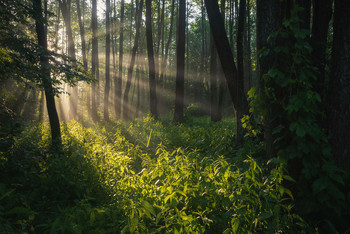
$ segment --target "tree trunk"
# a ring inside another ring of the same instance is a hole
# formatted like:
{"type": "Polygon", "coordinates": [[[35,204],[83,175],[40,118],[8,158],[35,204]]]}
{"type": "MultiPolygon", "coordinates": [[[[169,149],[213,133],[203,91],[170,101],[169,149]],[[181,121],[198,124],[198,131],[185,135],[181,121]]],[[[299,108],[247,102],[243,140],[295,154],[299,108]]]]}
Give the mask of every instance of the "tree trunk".
{"type": "Polygon", "coordinates": [[[350,157],[350,107],[350,46],[350,2],[347,0],[336,0],[334,6],[333,44],[332,57],[331,77],[330,82],[329,89],[328,126],[330,144],[332,148],[332,152],[337,165],[342,168],[347,168],[350,157]]]}
{"type": "Polygon", "coordinates": [[[157,107],[156,84],[155,64],[154,59],[153,45],[152,30],[152,0],[146,0],[146,28],[147,50],[148,55],[149,71],[149,77],[150,99],[150,107],[151,115],[155,118],[159,117],[158,116],[157,107]]]}
{"type": "Polygon", "coordinates": [[[211,121],[216,122],[218,121],[218,111],[217,92],[217,68],[216,70],[217,64],[217,58],[216,60],[217,55],[215,54],[217,54],[214,41],[213,40],[213,36],[211,33],[210,50],[211,55],[210,60],[210,107],[211,121]]]}
{"type": "MultiPolygon", "coordinates": [[[[75,47],[72,30],[71,23],[71,14],[70,10],[71,4],[71,0],[58,0],[59,4],[62,14],[66,27],[66,32],[68,39],[68,56],[72,58],[74,60],[76,60],[75,47]]],[[[70,96],[69,115],[69,119],[73,119],[77,117],[77,113],[78,91],[76,87],[70,87],[70,96]]]]}
{"type": "Polygon", "coordinates": [[[164,57],[162,61],[161,72],[160,78],[160,82],[164,82],[163,81],[165,74],[166,64],[167,62],[169,49],[172,38],[173,24],[175,5],[175,0],[172,0],[171,10],[170,23],[170,27],[169,34],[167,42],[165,46],[165,50],[164,57]]]}
{"type": "Polygon", "coordinates": [[[237,138],[242,139],[244,135],[244,131],[241,124],[241,120],[245,114],[248,114],[248,105],[246,97],[244,90],[244,81],[245,77],[244,70],[244,66],[243,43],[243,38],[246,15],[245,13],[246,11],[246,0],[240,0],[239,11],[238,25],[237,36],[237,67],[238,73],[236,85],[237,105],[237,114],[236,119],[237,127],[236,125],[237,131],[237,138]]]}
{"type": "Polygon", "coordinates": [[[311,45],[313,49],[312,54],[313,60],[319,71],[319,78],[312,83],[314,87],[316,92],[318,92],[324,100],[325,86],[325,75],[326,55],[327,39],[329,24],[332,14],[332,0],[318,0],[313,2],[313,13],[311,41],[311,45]]]}
{"type": "MultiPolygon", "coordinates": [[[[260,52],[263,48],[269,49],[273,49],[276,44],[272,41],[268,42],[268,37],[273,33],[279,29],[280,23],[280,2],[273,0],[257,0],[257,51],[260,52]]],[[[266,116],[264,116],[264,130],[266,146],[266,156],[269,158],[274,157],[276,152],[274,152],[273,147],[273,140],[271,122],[272,117],[268,107],[267,110],[266,116]]],[[[262,76],[267,73],[269,69],[273,66],[274,62],[274,57],[268,54],[269,55],[262,56],[258,55],[258,71],[260,80],[259,83],[260,94],[264,97],[263,86],[264,88],[264,82],[262,76]]]]}
{"type": "MultiPolygon", "coordinates": [[[[91,20],[92,34],[92,73],[97,81],[98,82],[99,77],[98,56],[98,50],[97,19],[97,0],[92,0],[92,16],[91,20]]],[[[91,97],[92,101],[91,111],[93,120],[96,121],[98,120],[97,107],[97,97],[98,87],[95,82],[92,85],[92,93],[91,97]]]]}
{"type": "Polygon", "coordinates": [[[109,121],[109,115],[108,106],[109,101],[110,81],[110,38],[111,34],[110,17],[110,0],[106,0],[106,49],[105,68],[105,84],[104,103],[104,117],[105,121],[109,121]]]}
{"type": "MultiPolygon", "coordinates": [[[[42,80],[44,87],[45,91],[46,103],[48,112],[51,131],[52,141],[52,145],[55,147],[60,148],[61,144],[61,140],[60,125],[55,105],[54,94],[50,77],[49,62],[48,56],[42,55],[40,57],[40,62],[42,69],[42,80]]],[[[34,14],[35,21],[36,27],[36,31],[38,39],[38,43],[44,51],[44,53],[47,53],[47,35],[44,26],[43,22],[42,13],[41,0],[33,0],[34,14]]]]}
{"type": "Polygon", "coordinates": [[[122,86],[123,66],[123,50],[124,30],[124,0],[121,0],[121,10],[120,15],[121,13],[120,20],[120,28],[119,47],[119,71],[117,79],[115,85],[115,111],[117,119],[121,117],[121,110],[122,86]]]}
{"type": "Polygon", "coordinates": [[[80,0],[76,0],[77,11],[79,27],[80,29],[80,35],[81,39],[82,53],[84,69],[87,71],[88,69],[88,65],[86,53],[86,43],[85,36],[84,21],[82,19],[81,15],[80,0]]]}
{"type": "Polygon", "coordinates": [[[186,0],[179,0],[179,13],[178,30],[177,52],[176,50],[177,58],[177,67],[176,72],[177,70],[176,78],[175,103],[174,122],[179,123],[183,122],[184,97],[184,86],[185,52],[185,30],[186,24],[185,26],[186,16],[186,0]]]}
{"type": "Polygon", "coordinates": [[[129,114],[130,113],[128,99],[129,92],[131,84],[133,70],[135,62],[136,53],[138,49],[139,40],[140,34],[140,28],[142,17],[143,0],[140,0],[140,5],[138,10],[137,8],[136,17],[136,34],[134,40],[134,46],[133,46],[131,59],[128,71],[127,81],[124,93],[123,108],[123,117],[124,119],[128,119],[130,117],[129,114]]]}
{"type": "Polygon", "coordinates": [[[242,115],[239,111],[243,111],[239,107],[244,106],[240,103],[243,99],[242,97],[238,98],[238,91],[236,87],[237,81],[237,71],[233,56],[227,36],[225,29],[224,21],[220,13],[219,7],[217,1],[209,0],[205,0],[205,3],[209,19],[209,21],[215,43],[221,63],[222,68],[225,75],[231,99],[233,103],[235,110],[237,128],[236,129],[236,138],[239,143],[243,134],[237,131],[242,128],[238,126],[241,125],[240,120],[237,118],[242,115]]]}

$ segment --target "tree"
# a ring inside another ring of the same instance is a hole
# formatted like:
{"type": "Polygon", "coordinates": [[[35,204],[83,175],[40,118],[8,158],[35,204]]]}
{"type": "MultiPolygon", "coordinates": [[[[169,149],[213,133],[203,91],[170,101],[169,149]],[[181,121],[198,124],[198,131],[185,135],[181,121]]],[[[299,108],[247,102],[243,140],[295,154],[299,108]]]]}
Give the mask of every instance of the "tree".
{"type": "Polygon", "coordinates": [[[144,0],[140,0],[140,5],[136,12],[136,34],[134,40],[134,45],[132,51],[131,59],[128,71],[127,81],[124,93],[123,108],[123,118],[128,120],[129,116],[129,107],[128,100],[129,92],[131,84],[132,75],[135,62],[136,54],[138,48],[140,33],[140,29],[142,17],[143,1],[144,0]]]}
{"type": "Polygon", "coordinates": [[[124,31],[124,0],[121,0],[120,21],[120,28],[119,47],[119,71],[118,76],[116,81],[115,79],[115,113],[117,118],[121,117],[121,110],[122,86],[123,66],[123,51],[124,31]]]}
{"type": "Polygon", "coordinates": [[[47,54],[47,36],[43,22],[44,20],[42,14],[41,0],[33,0],[34,17],[35,21],[37,37],[38,39],[38,43],[42,50],[40,57],[40,62],[42,71],[41,74],[45,92],[47,111],[48,109],[49,120],[51,129],[52,143],[55,147],[61,147],[61,140],[60,125],[55,105],[54,94],[50,77],[49,60],[47,54]]]}
{"type": "Polygon", "coordinates": [[[178,24],[178,28],[177,33],[178,31],[177,49],[176,50],[177,60],[176,78],[175,103],[174,122],[179,123],[183,122],[184,97],[184,82],[185,60],[185,31],[186,23],[185,25],[186,15],[186,0],[179,0],[179,11],[178,24]]]}
{"type": "Polygon", "coordinates": [[[83,61],[85,71],[86,70],[88,70],[88,65],[86,53],[86,45],[85,32],[84,23],[82,19],[81,12],[80,4],[80,0],[76,0],[77,12],[79,26],[80,32],[81,42],[81,46],[83,61]]]}
{"type": "Polygon", "coordinates": [[[223,19],[221,16],[219,8],[217,1],[205,0],[205,3],[209,19],[210,27],[212,31],[213,38],[216,46],[221,63],[222,68],[225,75],[230,95],[233,105],[235,109],[236,123],[236,138],[238,142],[242,140],[243,136],[243,130],[240,117],[243,116],[244,97],[239,96],[243,91],[237,89],[237,70],[227,36],[223,19]]]}
{"type": "MultiPolygon", "coordinates": [[[[92,0],[92,15],[91,19],[92,37],[92,53],[91,57],[92,63],[92,73],[96,80],[98,81],[99,77],[98,54],[98,45],[97,24],[97,0],[92,0]]],[[[96,94],[98,91],[98,85],[96,88],[96,83],[92,83],[91,107],[91,111],[93,120],[96,121],[98,120],[97,107],[97,99],[96,94]]]]}
{"type": "Polygon", "coordinates": [[[147,50],[148,55],[149,71],[149,76],[150,98],[150,107],[151,115],[155,118],[159,117],[158,116],[157,105],[156,84],[155,64],[154,59],[153,45],[152,30],[152,1],[150,0],[146,0],[146,28],[147,50]]]}
{"type": "MultiPolygon", "coordinates": [[[[270,50],[275,47],[275,40],[268,40],[269,36],[273,33],[277,31],[280,26],[281,22],[280,15],[279,16],[280,8],[280,4],[278,1],[272,0],[265,1],[261,0],[257,0],[257,49],[260,54],[265,50],[270,50]]],[[[260,79],[259,84],[260,93],[264,98],[264,82],[262,76],[267,73],[269,69],[273,66],[275,58],[270,53],[264,56],[258,55],[258,71],[260,79]]],[[[274,152],[273,147],[272,125],[271,121],[272,117],[272,113],[270,113],[270,108],[267,107],[267,112],[264,118],[264,130],[266,145],[266,153],[267,157],[273,157],[276,152],[274,152]]]]}
{"type": "Polygon", "coordinates": [[[111,29],[110,22],[110,0],[106,0],[106,46],[105,69],[105,84],[104,103],[104,119],[109,122],[108,104],[109,100],[110,80],[110,47],[111,49],[110,40],[111,29]]]}
{"type": "Polygon", "coordinates": [[[345,168],[350,161],[350,130],[350,66],[349,68],[350,60],[350,16],[349,18],[350,10],[350,2],[347,0],[337,0],[334,4],[334,20],[333,29],[334,31],[332,57],[331,72],[331,76],[329,88],[329,105],[327,110],[328,118],[328,123],[329,139],[332,149],[333,156],[338,166],[345,168]]]}

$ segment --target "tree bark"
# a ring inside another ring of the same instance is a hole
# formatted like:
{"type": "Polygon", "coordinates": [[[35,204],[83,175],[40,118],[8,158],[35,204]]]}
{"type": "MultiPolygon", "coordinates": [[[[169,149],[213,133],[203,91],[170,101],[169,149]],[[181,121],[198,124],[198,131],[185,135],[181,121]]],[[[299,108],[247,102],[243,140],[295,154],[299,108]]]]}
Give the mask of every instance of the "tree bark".
{"type": "Polygon", "coordinates": [[[313,49],[312,54],[313,60],[319,71],[319,78],[313,82],[313,86],[315,89],[315,91],[319,93],[324,100],[325,96],[325,73],[326,57],[327,37],[328,33],[329,25],[332,15],[332,0],[318,0],[312,2],[313,8],[313,13],[311,41],[311,45],[313,49]]]}
{"type": "Polygon", "coordinates": [[[221,63],[222,68],[225,75],[231,99],[233,103],[235,109],[236,123],[237,124],[236,131],[236,139],[239,143],[242,139],[243,134],[238,131],[241,129],[240,119],[237,118],[242,115],[240,107],[242,107],[242,97],[236,98],[238,97],[237,82],[238,79],[237,74],[237,70],[232,53],[225,29],[224,21],[220,13],[219,7],[217,1],[209,0],[205,0],[205,3],[209,19],[209,21],[215,43],[221,63]]]}
{"type": "Polygon", "coordinates": [[[47,108],[48,112],[51,131],[52,141],[52,146],[60,148],[61,144],[61,140],[60,125],[55,104],[54,93],[50,77],[49,62],[48,56],[46,55],[47,51],[47,36],[43,22],[42,13],[41,0],[33,0],[34,16],[38,41],[39,46],[43,49],[44,54],[41,54],[40,58],[40,62],[42,70],[42,81],[44,86],[46,101],[47,108]]]}
{"type": "Polygon", "coordinates": [[[165,46],[165,51],[164,56],[162,62],[161,69],[160,82],[164,82],[163,81],[165,74],[166,63],[167,63],[169,49],[172,38],[173,24],[175,5],[175,0],[172,0],[171,11],[170,22],[170,26],[168,39],[165,46]]]}
{"type": "Polygon", "coordinates": [[[104,117],[105,121],[109,121],[109,114],[108,105],[109,101],[110,81],[110,46],[111,48],[110,41],[111,32],[110,17],[110,0],[106,0],[106,46],[105,71],[105,84],[104,103],[104,117]]]}
{"type": "Polygon", "coordinates": [[[151,114],[154,118],[158,118],[157,105],[156,84],[155,64],[154,59],[153,45],[152,30],[152,0],[146,0],[146,28],[147,50],[148,55],[149,71],[149,77],[150,99],[150,110],[151,114]]]}
{"type": "Polygon", "coordinates": [[[84,23],[81,16],[80,0],[76,0],[77,12],[78,20],[80,31],[81,43],[82,49],[82,53],[84,69],[87,71],[88,69],[88,65],[86,53],[86,43],[85,34],[84,23]]]}
{"type": "Polygon", "coordinates": [[[186,16],[186,0],[179,0],[179,13],[178,30],[177,52],[176,50],[177,58],[177,67],[176,72],[177,70],[176,78],[175,103],[174,122],[179,123],[183,122],[184,97],[184,82],[185,60],[185,30],[186,24],[185,26],[186,16]]]}
{"type": "MultiPolygon", "coordinates": [[[[273,33],[279,29],[280,25],[280,5],[279,1],[271,0],[257,0],[257,51],[259,52],[265,49],[273,49],[275,45],[274,41],[269,42],[268,37],[273,33]]],[[[274,157],[276,152],[274,152],[273,147],[273,141],[271,121],[272,116],[267,106],[267,112],[265,117],[264,115],[264,130],[266,146],[266,156],[269,158],[274,157]]],[[[267,73],[269,69],[273,66],[274,62],[274,57],[269,54],[264,56],[258,55],[258,77],[260,78],[259,85],[260,94],[264,97],[263,86],[264,88],[264,82],[262,76],[267,73]]]]}
{"type": "Polygon", "coordinates": [[[120,28],[119,47],[119,71],[117,79],[115,83],[115,109],[116,117],[119,118],[121,117],[121,112],[122,108],[121,104],[122,92],[122,86],[123,66],[123,50],[124,30],[124,0],[121,0],[120,21],[120,28]]]}
{"type": "Polygon", "coordinates": [[[132,54],[130,64],[128,70],[127,81],[124,93],[123,108],[123,117],[124,119],[128,119],[130,117],[129,114],[130,113],[128,100],[129,92],[131,84],[133,70],[135,62],[136,54],[138,48],[140,33],[140,29],[142,17],[143,1],[144,0],[140,0],[140,5],[136,12],[136,34],[134,40],[134,45],[132,50],[132,54]]]}
{"type": "MultiPolygon", "coordinates": [[[[98,45],[97,24],[97,0],[92,0],[92,16],[91,20],[92,34],[92,73],[97,81],[98,82],[99,77],[98,56],[98,45]]],[[[97,86],[95,82],[92,85],[92,93],[91,97],[92,101],[91,111],[93,120],[96,121],[98,120],[97,107],[97,99],[96,94],[98,91],[98,84],[97,86]]]]}
{"type": "Polygon", "coordinates": [[[350,158],[350,108],[350,45],[350,2],[347,0],[336,0],[334,6],[333,42],[332,59],[331,75],[329,88],[328,127],[330,144],[332,148],[332,152],[337,165],[342,168],[349,166],[350,158]]]}

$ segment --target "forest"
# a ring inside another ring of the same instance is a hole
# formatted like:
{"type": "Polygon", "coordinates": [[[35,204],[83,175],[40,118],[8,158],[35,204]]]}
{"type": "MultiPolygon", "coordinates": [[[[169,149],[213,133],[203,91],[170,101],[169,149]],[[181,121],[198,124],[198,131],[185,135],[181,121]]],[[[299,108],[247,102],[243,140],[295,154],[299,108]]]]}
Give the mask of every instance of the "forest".
{"type": "Polygon", "coordinates": [[[350,233],[350,0],[0,0],[0,233],[350,233]]]}

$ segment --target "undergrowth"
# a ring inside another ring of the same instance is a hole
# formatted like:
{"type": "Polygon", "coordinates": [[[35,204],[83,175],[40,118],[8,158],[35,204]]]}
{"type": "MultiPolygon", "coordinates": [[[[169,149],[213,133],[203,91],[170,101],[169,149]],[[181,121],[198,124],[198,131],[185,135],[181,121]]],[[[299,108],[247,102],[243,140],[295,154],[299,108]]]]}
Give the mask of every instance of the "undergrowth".
{"type": "Polygon", "coordinates": [[[25,232],[30,233],[163,233],[209,233],[213,232],[230,233],[266,232],[271,233],[307,230],[307,225],[293,210],[293,195],[282,184],[283,180],[293,180],[284,173],[284,165],[276,161],[260,162],[253,158],[261,153],[261,146],[253,139],[247,139],[245,145],[240,148],[233,148],[233,121],[225,120],[220,123],[211,123],[208,118],[195,118],[185,124],[175,126],[167,119],[156,121],[149,117],[128,123],[100,123],[87,127],[77,122],[63,123],[62,128],[63,149],[59,152],[50,151],[48,126],[33,124],[26,126],[22,132],[12,136],[11,144],[2,149],[0,156],[0,232],[9,233],[25,232]]]}

